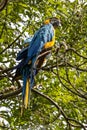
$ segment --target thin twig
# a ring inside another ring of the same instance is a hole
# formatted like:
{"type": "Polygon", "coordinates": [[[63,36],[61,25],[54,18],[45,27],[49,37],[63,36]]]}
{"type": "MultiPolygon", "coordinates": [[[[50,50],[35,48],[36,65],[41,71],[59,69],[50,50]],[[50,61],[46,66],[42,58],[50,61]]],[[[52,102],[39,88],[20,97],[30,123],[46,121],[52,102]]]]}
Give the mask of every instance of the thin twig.
{"type": "Polygon", "coordinates": [[[77,52],[78,51],[73,48],[68,48],[70,49],[67,49],[65,53],[69,52],[67,51],[72,51],[78,55],[78,56],[84,58],[82,59],[87,59],[87,57],[83,56],[77,52]]]}
{"type": "Polygon", "coordinates": [[[5,7],[7,4],[8,0],[2,0],[0,3],[0,11],[2,11],[5,7]]]}
{"type": "Polygon", "coordinates": [[[27,25],[21,33],[12,43],[7,46],[9,47],[7,47],[1,52],[0,53],[1,54],[11,47],[16,41],[20,38],[27,28],[29,24],[29,22],[27,25]]]}

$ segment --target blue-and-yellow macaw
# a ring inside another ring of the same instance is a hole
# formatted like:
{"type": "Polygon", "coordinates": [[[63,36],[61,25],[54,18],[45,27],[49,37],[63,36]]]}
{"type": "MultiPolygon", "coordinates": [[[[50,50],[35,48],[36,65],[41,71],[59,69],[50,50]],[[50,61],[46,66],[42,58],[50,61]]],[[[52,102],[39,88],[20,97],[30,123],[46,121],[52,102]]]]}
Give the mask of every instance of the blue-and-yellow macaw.
{"type": "Polygon", "coordinates": [[[47,54],[42,56],[42,57],[38,59],[39,54],[43,53],[46,50],[50,48],[54,45],[55,39],[55,28],[59,26],[60,24],[59,20],[57,18],[53,17],[54,18],[47,19],[38,31],[34,34],[33,39],[32,37],[30,41],[30,38],[24,41],[24,43],[29,43],[29,46],[28,47],[21,50],[21,52],[19,52],[17,56],[17,60],[21,60],[19,64],[16,67],[17,71],[15,71],[19,73],[19,75],[22,75],[23,81],[23,87],[22,91],[23,101],[24,108],[27,108],[28,106],[29,101],[30,97],[30,93],[31,89],[34,85],[34,76],[38,73],[37,68],[40,68],[41,67],[43,63],[45,58],[46,58],[47,54]]]}

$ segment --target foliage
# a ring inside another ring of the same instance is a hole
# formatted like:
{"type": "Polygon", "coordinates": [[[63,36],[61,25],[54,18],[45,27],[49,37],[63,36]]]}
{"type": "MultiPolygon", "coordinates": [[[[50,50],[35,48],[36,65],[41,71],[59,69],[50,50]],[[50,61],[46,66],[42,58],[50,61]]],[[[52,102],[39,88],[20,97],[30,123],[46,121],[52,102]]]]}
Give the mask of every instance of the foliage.
{"type": "Polygon", "coordinates": [[[44,129],[49,130],[64,130],[62,129],[70,130],[74,129],[75,130],[82,130],[82,129],[86,130],[87,126],[87,77],[87,44],[86,46],[87,38],[87,4],[86,0],[76,0],[72,2],[68,0],[20,0],[22,1],[16,0],[15,1],[9,0],[5,8],[0,12],[0,72],[0,100],[1,98],[0,105],[1,103],[0,110],[0,127],[3,129],[7,128],[10,129],[19,129],[17,130],[25,129],[40,130],[44,129]],[[31,97],[31,102],[29,108],[25,110],[23,115],[21,117],[21,107],[22,101],[21,90],[19,90],[22,85],[20,80],[15,81],[15,86],[14,88],[12,80],[15,72],[9,71],[12,67],[16,65],[17,63],[15,59],[20,49],[23,48],[23,42],[29,35],[33,35],[36,30],[42,25],[43,21],[48,18],[53,16],[58,17],[61,21],[62,26],[56,30],[56,41],[55,45],[52,50],[52,56],[48,60],[46,64],[41,69],[41,70],[35,78],[35,83],[37,87],[32,90],[31,97]]]}

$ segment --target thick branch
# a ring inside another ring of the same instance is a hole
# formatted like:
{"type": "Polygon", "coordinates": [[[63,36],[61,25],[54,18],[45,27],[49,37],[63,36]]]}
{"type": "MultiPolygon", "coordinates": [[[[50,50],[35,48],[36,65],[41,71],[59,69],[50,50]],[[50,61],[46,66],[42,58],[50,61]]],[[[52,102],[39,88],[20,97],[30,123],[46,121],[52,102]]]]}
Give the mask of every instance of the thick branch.
{"type": "MultiPolygon", "coordinates": [[[[44,56],[45,55],[49,54],[51,52],[51,48],[50,50],[47,50],[39,55],[38,58],[38,59],[44,56]]],[[[6,73],[9,71],[13,70],[16,66],[13,66],[13,67],[5,69],[6,70],[1,70],[0,74],[1,72],[1,74],[6,73]]],[[[38,67],[38,69],[39,69],[39,68],[38,67]]]]}

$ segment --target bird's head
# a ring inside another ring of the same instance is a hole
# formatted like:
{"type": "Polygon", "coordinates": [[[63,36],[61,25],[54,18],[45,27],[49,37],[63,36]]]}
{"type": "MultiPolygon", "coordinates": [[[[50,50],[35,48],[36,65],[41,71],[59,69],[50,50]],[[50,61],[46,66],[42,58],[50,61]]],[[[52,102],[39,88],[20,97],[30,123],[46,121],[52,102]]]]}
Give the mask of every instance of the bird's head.
{"type": "Polygon", "coordinates": [[[50,18],[44,21],[46,22],[43,23],[47,24],[51,23],[55,29],[59,26],[61,26],[61,23],[59,19],[55,17],[51,17],[53,18],[50,18]]]}
{"type": "Polygon", "coordinates": [[[61,23],[59,19],[55,17],[51,17],[53,18],[50,18],[50,23],[54,26],[52,27],[57,28],[59,26],[61,26],[61,23]]]}

